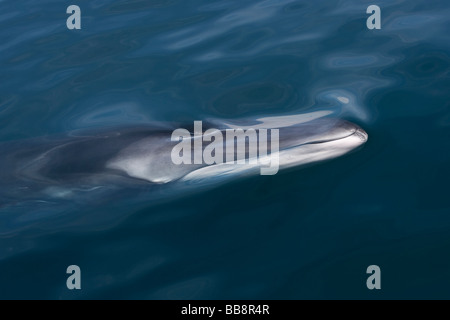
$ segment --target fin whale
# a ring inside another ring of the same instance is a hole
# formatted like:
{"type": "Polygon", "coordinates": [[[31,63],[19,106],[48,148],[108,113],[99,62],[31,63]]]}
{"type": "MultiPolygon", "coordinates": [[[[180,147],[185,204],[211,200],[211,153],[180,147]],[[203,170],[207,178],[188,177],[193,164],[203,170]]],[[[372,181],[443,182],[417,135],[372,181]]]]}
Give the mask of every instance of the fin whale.
{"type": "MultiPolygon", "coordinates": [[[[260,164],[247,165],[213,164],[174,164],[170,157],[172,149],[177,142],[171,141],[171,135],[174,128],[183,126],[150,125],[130,128],[122,128],[86,134],[69,134],[64,136],[35,138],[30,140],[6,142],[1,145],[0,166],[0,205],[24,200],[55,199],[71,199],[81,194],[85,195],[110,189],[141,188],[147,189],[154,185],[197,184],[209,184],[247,175],[259,174],[260,164]]],[[[229,120],[210,120],[204,129],[215,128],[222,131],[230,128],[255,129],[279,129],[279,143],[278,160],[280,169],[300,166],[338,157],[358,148],[366,142],[368,137],[367,133],[357,125],[347,121],[330,117],[327,111],[319,111],[306,114],[229,120]]]]}

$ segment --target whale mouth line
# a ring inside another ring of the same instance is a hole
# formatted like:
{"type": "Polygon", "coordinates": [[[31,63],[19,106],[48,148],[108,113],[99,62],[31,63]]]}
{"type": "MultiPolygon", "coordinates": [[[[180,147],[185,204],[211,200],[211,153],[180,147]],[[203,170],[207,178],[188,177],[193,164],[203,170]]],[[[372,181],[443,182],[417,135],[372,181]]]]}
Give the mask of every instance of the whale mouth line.
{"type": "Polygon", "coordinates": [[[320,139],[296,145],[283,149],[285,150],[289,150],[297,148],[302,146],[318,144],[334,142],[341,140],[344,140],[350,137],[355,136],[359,138],[363,144],[368,141],[368,135],[363,129],[359,128],[355,128],[355,129],[351,131],[348,135],[337,137],[339,138],[331,139],[320,139]]]}

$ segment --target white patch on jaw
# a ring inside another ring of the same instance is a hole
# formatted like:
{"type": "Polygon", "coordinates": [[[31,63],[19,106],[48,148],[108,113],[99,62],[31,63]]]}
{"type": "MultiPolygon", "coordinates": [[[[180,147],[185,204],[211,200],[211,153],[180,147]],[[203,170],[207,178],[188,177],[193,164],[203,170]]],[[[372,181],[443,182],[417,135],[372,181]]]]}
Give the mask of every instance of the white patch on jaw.
{"type": "Polygon", "coordinates": [[[172,178],[169,176],[161,175],[157,175],[148,167],[151,165],[149,160],[144,157],[136,157],[134,158],[130,156],[126,158],[126,156],[115,159],[107,164],[107,168],[120,170],[125,172],[131,177],[146,180],[151,182],[160,183],[166,183],[172,181],[172,178]]]}
{"type": "Polygon", "coordinates": [[[150,137],[138,141],[130,145],[124,149],[114,158],[107,162],[106,167],[124,172],[130,177],[144,180],[155,183],[165,183],[170,182],[183,176],[196,167],[192,165],[182,166],[178,166],[173,163],[170,155],[172,150],[173,144],[169,139],[165,139],[161,137],[150,137]]]}

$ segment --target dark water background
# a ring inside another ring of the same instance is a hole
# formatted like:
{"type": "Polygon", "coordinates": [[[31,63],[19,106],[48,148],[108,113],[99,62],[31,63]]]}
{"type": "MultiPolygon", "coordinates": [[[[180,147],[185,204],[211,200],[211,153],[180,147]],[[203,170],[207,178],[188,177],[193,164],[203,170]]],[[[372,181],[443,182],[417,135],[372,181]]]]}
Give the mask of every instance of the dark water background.
{"type": "Polygon", "coordinates": [[[72,213],[24,207],[21,212],[0,211],[0,298],[118,298],[183,299],[412,298],[450,298],[450,198],[449,194],[450,126],[450,3],[446,1],[351,1],[136,0],[118,1],[4,1],[0,1],[0,141],[5,141],[50,135],[76,130],[153,121],[193,121],[210,117],[231,118],[331,110],[336,116],[356,122],[368,132],[369,140],[364,148],[350,155],[308,168],[236,181],[219,187],[187,195],[175,194],[163,201],[133,205],[133,195],[124,191],[125,206],[71,207],[72,213]],[[382,291],[369,291],[366,287],[366,268],[374,263],[382,269],[382,291]],[[82,291],[66,290],[66,268],[73,263],[82,269],[82,291]],[[75,3],[82,9],[82,30],[66,30],[66,8],[75,3]],[[373,3],[382,7],[382,30],[366,29],[366,8],[373,3]]]}

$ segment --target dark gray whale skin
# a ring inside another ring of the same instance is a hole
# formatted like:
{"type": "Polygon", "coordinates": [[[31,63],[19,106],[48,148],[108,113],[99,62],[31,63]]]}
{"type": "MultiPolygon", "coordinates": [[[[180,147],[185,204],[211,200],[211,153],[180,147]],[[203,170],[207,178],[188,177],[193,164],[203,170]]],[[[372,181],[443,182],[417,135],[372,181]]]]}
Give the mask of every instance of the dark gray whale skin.
{"type": "Polygon", "coordinates": [[[76,136],[68,135],[63,135],[56,137],[44,137],[8,142],[0,144],[2,152],[0,159],[0,205],[12,199],[37,199],[42,196],[41,192],[47,188],[56,187],[75,188],[88,190],[100,184],[104,184],[112,186],[119,185],[123,187],[148,183],[137,179],[131,178],[117,170],[106,168],[108,160],[114,158],[123,148],[149,136],[165,138],[168,134],[160,129],[142,128],[125,128],[117,129],[103,133],[96,133],[76,136]]]}

